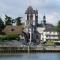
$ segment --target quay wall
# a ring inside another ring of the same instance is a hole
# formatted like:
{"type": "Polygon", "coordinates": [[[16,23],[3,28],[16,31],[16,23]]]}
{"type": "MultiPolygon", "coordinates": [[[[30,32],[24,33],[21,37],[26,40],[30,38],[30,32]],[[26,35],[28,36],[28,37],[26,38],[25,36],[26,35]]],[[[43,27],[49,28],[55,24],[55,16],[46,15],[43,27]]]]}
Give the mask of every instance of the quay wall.
{"type": "Polygon", "coordinates": [[[44,52],[60,52],[60,46],[38,46],[32,47],[27,46],[23,47],[0,47],[0,54],[7,53],[26,53],[30,52],[31,53],[44,52]]]}

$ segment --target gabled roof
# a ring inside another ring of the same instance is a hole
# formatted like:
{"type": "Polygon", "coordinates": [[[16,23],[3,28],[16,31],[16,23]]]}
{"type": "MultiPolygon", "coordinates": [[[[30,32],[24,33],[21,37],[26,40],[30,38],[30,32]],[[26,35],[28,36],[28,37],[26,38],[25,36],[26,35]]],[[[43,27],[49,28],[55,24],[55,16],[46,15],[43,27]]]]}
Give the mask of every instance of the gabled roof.
{"type": "Polygon", "coordinates": [[[47,24],[45,27],[45,31],[57,31],[56,26],[54,26],[51,24],[47,24]]]}
{"type": "Polygon", "coordinates": [[[55,26],[51,24],[42,25],[44,24],[38,24],[38,27],[45,27],[45,30],[43,31],[57,31],[56,26],[55,26]]]}

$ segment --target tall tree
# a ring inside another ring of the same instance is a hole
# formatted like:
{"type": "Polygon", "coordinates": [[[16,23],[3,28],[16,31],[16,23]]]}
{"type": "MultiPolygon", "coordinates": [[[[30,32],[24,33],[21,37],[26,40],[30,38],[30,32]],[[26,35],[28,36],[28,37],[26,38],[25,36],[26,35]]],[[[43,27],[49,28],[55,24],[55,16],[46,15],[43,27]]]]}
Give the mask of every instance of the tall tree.
{"type": "Polygon", "coordinates": [[[4,23],[0,17],[0,34],[4,28],[4,23]]]}
{"type": "Polygon", "coordinates": [[[17,17],[16,20],[16,24],[19,25],[17,26],[22,25],[21,20],[22,17],[17,17]]]}
{"type": "Polygon", "coordinates": [[[59,40],[60,38],[60,21],[58,21],[57,28],[58,34],[59,40]]]}
{"type": "Polygon", "coordinates": [[[5,16],[5,25],[12,25],[12,18],[6,15],[5,16]]]}

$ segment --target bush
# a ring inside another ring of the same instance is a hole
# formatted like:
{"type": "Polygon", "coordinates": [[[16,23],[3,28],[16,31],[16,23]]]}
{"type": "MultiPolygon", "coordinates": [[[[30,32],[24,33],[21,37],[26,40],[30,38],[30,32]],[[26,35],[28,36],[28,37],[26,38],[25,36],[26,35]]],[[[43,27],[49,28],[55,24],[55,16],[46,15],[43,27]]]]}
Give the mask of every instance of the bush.
{"type": "Polygon", "coordinates": [[[53,40],[48,40],[46,44],[47,45],[51,46],[55,44],[54,43],[53,40]]]}
{"type": "Polygon", "coordinates": [[[15,40],[19,38],[20,37],[16,34],[8,34],[7,36],[7,40],[15,40]]]}
{"type": "Polygon", "coordinates": [[[10,34],[6,35],[0,35],[0,41],[1,41],[8,40],[6,41],[11,40],[20,40],[19,36],[16,34],[10,34]]]}
{"type": "Polygon", "coordinates": [[[7,36],[5,35],[0,35],[0,41],[2,41],[7,40],[7,36]]]}

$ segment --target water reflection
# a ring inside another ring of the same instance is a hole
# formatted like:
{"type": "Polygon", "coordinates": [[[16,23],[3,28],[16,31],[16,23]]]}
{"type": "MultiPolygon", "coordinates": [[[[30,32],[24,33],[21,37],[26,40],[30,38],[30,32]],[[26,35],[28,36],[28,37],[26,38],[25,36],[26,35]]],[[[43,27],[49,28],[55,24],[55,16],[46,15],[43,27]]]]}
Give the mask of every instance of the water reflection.
{"type": "Polygon", "coordinates": [[[17,56],[16,55],[14,56],[0,56],[0,60],[60,60],[60,53],[22,53],[17,56]]]}

